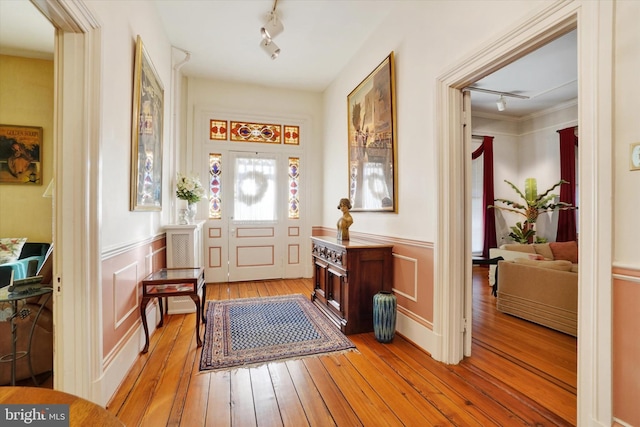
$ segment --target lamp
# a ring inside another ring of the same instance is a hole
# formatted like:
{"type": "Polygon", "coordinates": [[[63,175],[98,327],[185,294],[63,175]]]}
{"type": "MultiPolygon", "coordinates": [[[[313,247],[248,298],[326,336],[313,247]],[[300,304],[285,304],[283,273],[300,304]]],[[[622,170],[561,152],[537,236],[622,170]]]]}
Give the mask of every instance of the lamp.
{"type": "Polygon", "coordinates": [[[499,99],[496,103],[498,110],[499,111],[501,112],[505,110],[506,108],[506,100],[505,100],[503,95],[501,95],[499,99]]]}
{"type": "Polygon", "coordinates": [[[265,39],[260,42],[260,45],[265,52],[270,56],[272,60],[274,60],[278,57],[280,52],[280,48],[270,39],[265,39]]]}
{"type": "Polygon", "coordinates": [[[269,13],[269,20],[260,30],[262,38],[266,40],[271,40],[283,31],[284,27],[282,21],[278,19],[278,17],[274,10],[269,13]]]}

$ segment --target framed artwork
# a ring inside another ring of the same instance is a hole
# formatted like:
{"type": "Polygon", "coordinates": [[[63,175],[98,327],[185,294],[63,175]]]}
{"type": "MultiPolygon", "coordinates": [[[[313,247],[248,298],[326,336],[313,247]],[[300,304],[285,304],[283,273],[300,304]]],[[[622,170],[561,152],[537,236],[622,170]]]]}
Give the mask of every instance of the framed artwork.
{"type": "Polygon", "coordinates": [[[392,51],[347,97],[348,107],[348,155],[349,177],[349,196],[352,206],[351,211],[382,211],[395,212],[397,208],[396,193],[396,184],[397,170],[396,165],[395,84],[394,55],[392,51]]]}
{"type": "Polygon", "coordinates": [[[139,34],[136,43],[134,71],[132,133],[131,180],[131,196],[130,211],[160,211],[162,207],[162,165],[163,131],[164,89],[156,71],[145,49],[139,34]]]}
{"type": "Polygon", "coordinates": [[[42,185],[42,158],[43,128],[39,127],[10,125],[0,125],[0,184],[15,184],[42,185]]]}

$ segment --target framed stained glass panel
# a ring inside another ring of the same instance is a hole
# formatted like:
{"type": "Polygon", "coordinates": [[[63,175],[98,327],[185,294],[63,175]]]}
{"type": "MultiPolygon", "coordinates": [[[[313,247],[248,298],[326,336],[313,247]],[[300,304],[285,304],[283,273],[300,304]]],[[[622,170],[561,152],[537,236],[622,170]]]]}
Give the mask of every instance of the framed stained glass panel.
{"type": "Polygon", "coordinates": [[[227,121],[217,120],[212,119],[210,122],[210,140],[227,140],[227,121]]]}
{"type": "Polygon", "coordinates": [[[211,153],[209,156],[209,190],[210,194],[209,201],[209,219],[221,219],[222,215],[221,206],[221,188],[222,168],[221,161],[222,155],[218,153],[211,153]]]}
{"type": "Polygon", "coordinates": [[[299,145],[300,140],[299,139],[299,126],[295,126],[285,125],[284,128],[284,144],[291,145],[299,145]]]}
{"type": "Polygon", "coordinates": [[[231,121],[230,140],[235,141],[267,143],[280,144],[282,135],[281,126],[277,124],[252,123],[231,121]]]}
{"type": "Polygon", "coordinates": [[[289,180],[288,209],[288,215],[289,219],[299,219],[300,212],[299,211],[299,172],[299,158],[295,157],[290,157],[289,160],[288,174],[289,180]]]}

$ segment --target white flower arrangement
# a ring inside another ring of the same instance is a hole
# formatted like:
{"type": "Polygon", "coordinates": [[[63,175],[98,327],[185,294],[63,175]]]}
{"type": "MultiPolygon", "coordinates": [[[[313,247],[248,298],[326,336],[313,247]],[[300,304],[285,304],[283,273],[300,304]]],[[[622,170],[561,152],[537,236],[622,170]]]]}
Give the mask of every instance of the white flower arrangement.
{"type": "Polygon", "coordinates": [[[204,196],[204,189],[201,184],[198,176],[188,176],[178,173],[177,176],[177,185],[176,196],[180,199],[188,201],[188,203],[194,203],[200,201],[204,196]]]}

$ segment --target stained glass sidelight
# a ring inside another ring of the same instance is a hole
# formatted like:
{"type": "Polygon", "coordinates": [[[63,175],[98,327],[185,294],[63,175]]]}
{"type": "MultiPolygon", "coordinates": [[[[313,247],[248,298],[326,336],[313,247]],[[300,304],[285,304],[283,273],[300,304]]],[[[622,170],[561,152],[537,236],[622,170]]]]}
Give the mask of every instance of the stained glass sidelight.
{"type": "Polygon", "coordinates": [[[221,219],[221,173],[222,175],[221,166],[221,159],[222,155],[218,153],[209,153],[209,172],[210,178],[209,187],[210,191],[209,204],[209,219],[221,219]]]}
{"type": "Polygon", "coordinates": [[[289,157],[289,166],[288,170],[289,182],[288,213],[289,219],[299,219],[299,158],[295,157],[289,157]]]}
{"type": "Polygon", "coordinates": [[[281,144],[281,126],[274,124],[248,123],[231,121],[230,140],[235,141],[255,142],[281,144]]]}

